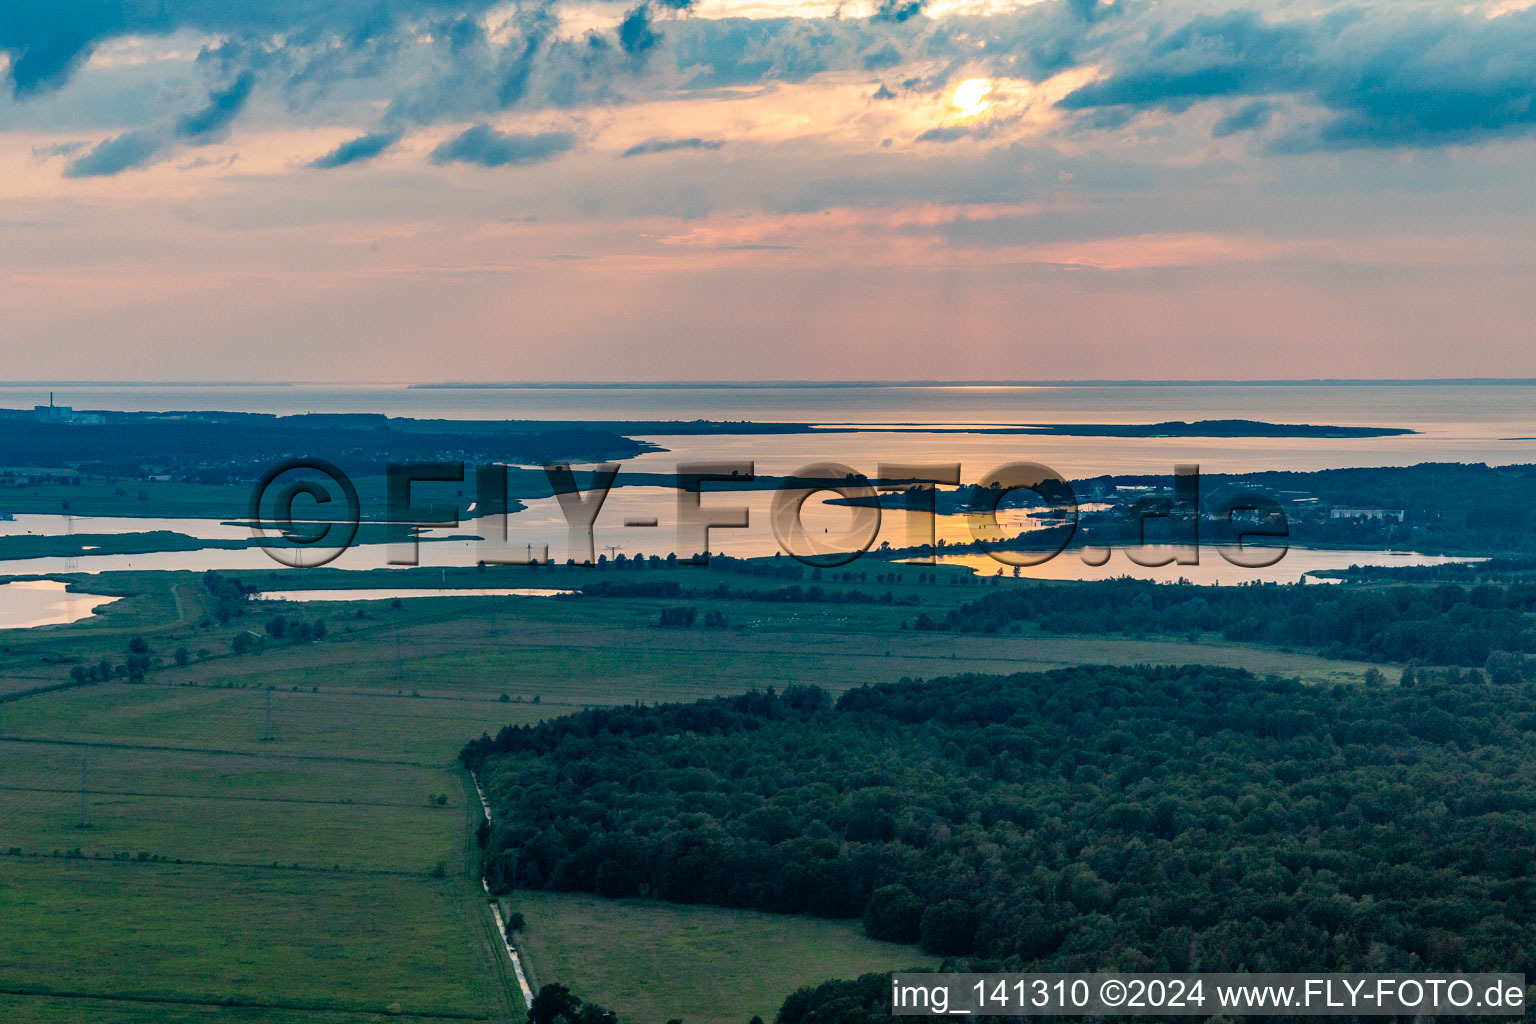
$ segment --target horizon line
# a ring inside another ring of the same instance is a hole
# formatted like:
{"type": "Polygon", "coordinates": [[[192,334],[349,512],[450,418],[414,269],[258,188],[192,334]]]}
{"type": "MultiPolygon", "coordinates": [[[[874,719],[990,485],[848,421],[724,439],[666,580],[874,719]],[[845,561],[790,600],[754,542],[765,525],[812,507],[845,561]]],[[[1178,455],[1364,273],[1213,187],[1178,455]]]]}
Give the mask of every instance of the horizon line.
{"type": "Polygon", "coordinates": [[[347,388],[396,388],[408,390],[476,390],[684,389],[863,388],[955,388],[1168,386],[1536,386],[1536,377],[1466,377],[1380,378],[1317,377],[1307,378],[1132,378],[976,379],[862,379],[660,380],[626,381],[615,380],[445,381],[384,381],[76,380],[0,380],[0,388],[139,387],[190,388],[202,387],[253,388],[265,387],[280,388],[330,387],[347,388]]]}

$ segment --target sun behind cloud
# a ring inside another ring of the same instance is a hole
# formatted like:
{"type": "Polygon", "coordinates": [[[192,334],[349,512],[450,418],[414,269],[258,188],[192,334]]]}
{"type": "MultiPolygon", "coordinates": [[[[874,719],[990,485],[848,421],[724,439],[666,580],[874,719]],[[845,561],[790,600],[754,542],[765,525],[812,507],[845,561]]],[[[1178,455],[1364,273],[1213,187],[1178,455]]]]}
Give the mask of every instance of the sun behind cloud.
{"type": "Polygon", "coordinates": [[[989,78],[972,78],[961,82],[956,88],[951,101],[952,105],[962,118],[975,118],[986,112],[993,104],[986,98],[993,90],[993,84],[989,78]]]}

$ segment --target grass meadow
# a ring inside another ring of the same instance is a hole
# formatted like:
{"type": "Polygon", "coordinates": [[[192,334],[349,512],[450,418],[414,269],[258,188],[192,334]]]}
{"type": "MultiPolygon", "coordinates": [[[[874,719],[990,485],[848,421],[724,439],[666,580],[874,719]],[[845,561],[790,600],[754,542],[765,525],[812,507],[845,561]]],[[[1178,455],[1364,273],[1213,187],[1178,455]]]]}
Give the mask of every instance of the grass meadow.
{"type": "Polygon", "coordinates": [[[246,1002],[290,1009],[330,1009],[378,1013],[396,1009],[428,1014],[486,1017],[496,1013],[495,973],[483,957],[465,957],[474,933],[473,908],[446,879],[335,875],[222,867],[6,858],[0,861],[0,911],[7,923],[7,941],[0,945],[0,977],[6,990],[101,994],[136,1000],[246,1002]]]}
{"type": "Polygon", "coordinates": [[[676,1018],[692,1024],[744,1024],[753,1014],[770,1021],[787,994],[798,987],[836,977],[849,978],[868,972],[937,966],[938,959],[911,947],[867,939],[859,923],[698,906],[683,906],[643,900],[609,900],[584,894],[527,892],[503,900],[504,909],[524,914],[528,926],[518,940],[536,982],[558,981],[616,1011],[623,1020],[658,1022],[676,1018]]]}

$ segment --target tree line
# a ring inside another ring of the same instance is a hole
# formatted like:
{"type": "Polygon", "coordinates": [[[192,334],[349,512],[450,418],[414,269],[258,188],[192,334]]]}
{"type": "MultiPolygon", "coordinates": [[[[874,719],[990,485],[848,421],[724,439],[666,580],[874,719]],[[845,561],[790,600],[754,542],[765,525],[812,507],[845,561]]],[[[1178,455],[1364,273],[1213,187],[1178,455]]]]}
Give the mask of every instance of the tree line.
{"type": "Polygon", "coordinates": [[[941,616],[920,615],[912,624],[914,629],[989,633],[1014,629],[1027,621],[1054,633],[1183,634],[1216,633],[1226,640],[1314,650],[1332,657],[1461,666],[1482,666],[1497,652],[1536,653],[1536,584],[1357,587],[1353,586],[1253,584],[1233,587],[1171,585],[1128,579],[1010,587],[969,602],[941,616]]]}

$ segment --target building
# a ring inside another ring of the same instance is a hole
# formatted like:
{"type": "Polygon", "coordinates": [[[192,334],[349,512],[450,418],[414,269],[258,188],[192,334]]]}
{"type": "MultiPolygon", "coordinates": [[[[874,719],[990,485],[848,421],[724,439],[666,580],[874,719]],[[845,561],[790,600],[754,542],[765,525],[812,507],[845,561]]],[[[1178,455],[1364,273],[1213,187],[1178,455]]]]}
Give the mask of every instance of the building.
{"type": "Polygon", "coordinates": [[[1398,509],[1358,508],[1342,508],[1331,508],[1329,515],[1331,519],[1367,519],[1380,521],[1393,520],[1403,523],[1405,515],[1404,510],[1398,509]]]}
{"type": "Polygon", "coordinates": [[[54,404],[54,394],[50,391],[50,400],[47,406],[39,405],[34,407],[34,418],[40,422],[78,424],[100,424],[104,422],[103,415],[92,413],[76,413],[71,406],[58,406],[54,404]]]}

